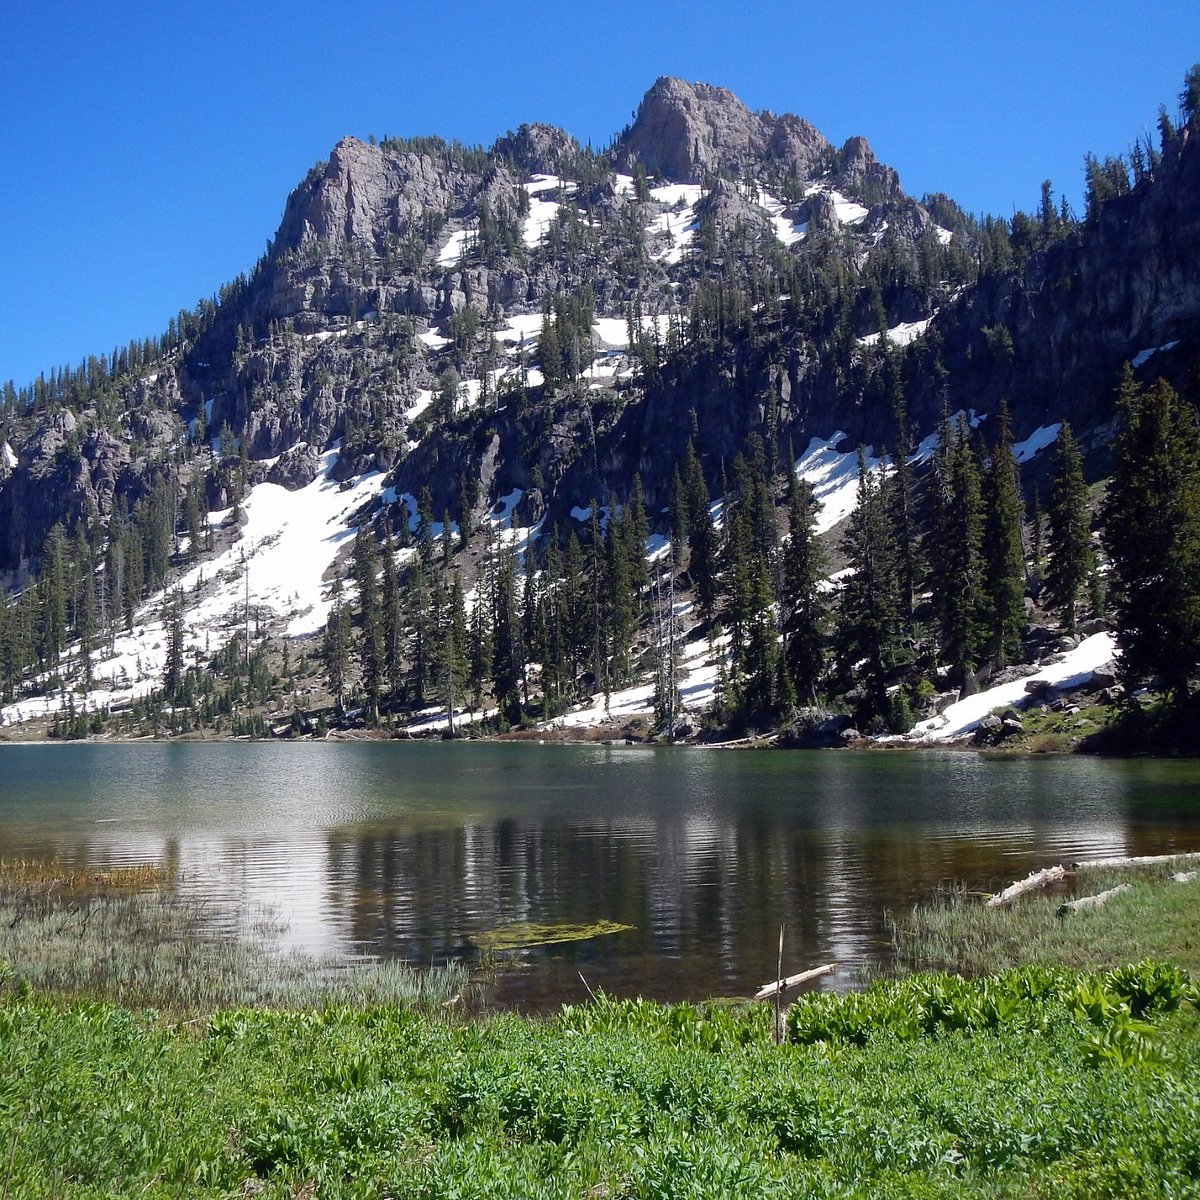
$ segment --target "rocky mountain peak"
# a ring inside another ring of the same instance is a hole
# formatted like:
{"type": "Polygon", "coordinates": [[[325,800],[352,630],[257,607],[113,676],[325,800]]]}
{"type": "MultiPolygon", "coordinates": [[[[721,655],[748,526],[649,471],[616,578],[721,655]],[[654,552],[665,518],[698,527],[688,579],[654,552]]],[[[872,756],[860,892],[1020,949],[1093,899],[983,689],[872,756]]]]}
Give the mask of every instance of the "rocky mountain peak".
{"type": "Polygon", "coordinates": [[[388,233],[405,234],[409,223],[431,209],[440,211],[461,202],[465,195],[464,183],[446,163],[425,153],[396,152],[347,136],[335,145],[326,163],[316,165],[289,198],[275,243],[280,250],[295,247],[314,239],[334,245],[353,240],[378,248],[388,233]]]}
{"type": "Polygon", "coordinates": [[[725,169],[748,174],[765,163],[772,163],[801,178],[812,178],[831,165],[832,146],[810,123],[790,113],[777,117],[768,112],[753,113],[729,90],[703,83],[689,83],[673,77],[661,77],[644,96],[634,123],[617,144],[618,169],[628,170],[638,161],[649,173],[675,180],[697,181],[705,172],[725,169]]]}
{"type": "Polygon", "coordinates": [[[894,169],[878,161],[865,138],[861,136],[853,136],[844,143],[838,155],[838,174],[841,180],[853,189],[877,199],[892,199],[901,195],[902,191],[898,174],[894,169]]]}
{"type": "Polygon", "coordinates": [[[702,83],[689,83],[673,77],[661,77],[643,97],[634,123],[618,144],[618,168],[627,170],[639,161],[648,173],[675,180],[697,180],[702,172],[728,163],[731,158],[761,156],[766,138],[762,118],[752,113],[734,94],[726,89],[702,83]]]}
{"type": "Polygon", "coordinates": [[[493,147],[493,154],[509,159],[518,167],[530,174],[559,175],[578,151],[577,143],[562,130],[549,125],[535,123],[521,125],[515,133],[510,132],[497,140],[493,147]]]}

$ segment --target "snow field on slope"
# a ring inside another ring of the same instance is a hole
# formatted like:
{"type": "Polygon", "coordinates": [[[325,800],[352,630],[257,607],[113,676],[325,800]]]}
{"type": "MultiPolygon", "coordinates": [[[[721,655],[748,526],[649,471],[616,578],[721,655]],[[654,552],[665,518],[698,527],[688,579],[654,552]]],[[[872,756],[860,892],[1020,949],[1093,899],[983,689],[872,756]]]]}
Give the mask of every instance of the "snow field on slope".
{"type": "Polygon", "coordinates": [[[528,248],[533,248],[541,244],[559,208],[559,199],[544,199],[541,193],[560,191],[563,199],[577,193],[577,185],[569,182],[564,184],[556,175],[534,175],[524,187],[529,196],[529,214],[524,220],[522,228],[522,242],[528,248]]]}
{"type": "Polygon", "coordinates": [[[439,266],[447,267],[454,266],[461,259],[467,244],[468,239],[471,235],[471,230],[462,230],[452,233],[447,241],[438,254],[436,261],[439,266]]]}
{"type": "MultiPolygon", "coordinates": [[[[888,341],[895,346],[906,346],[924,334],[929,325],[932,317],[913,322],[904,323],[888,328],[886,332],[888,341]]],[[[859,344],[864,346],[877,344],[882,336],[878,331],[857,339],[859,344]]]]}
{"type": "Polygon", "coordinates": [[[807,235],[807,222],[799,222],[786,215],[787,207],[783,201],[766,192],[760,191],[759,205],[770,217],[775,235],[783,246],[790,246],[802,240],[807,235]]]}
{"type": "Polygon", "coordinates": [[[1060,661],[1049,665],[1029,676],[982,691],[952,704],[939,715],[918,723],[908,736],[910,740],[933,742],[958,737],[975,729],[986,715],[998,708],[1017,705],[1028,695],[1025,685],[1031,681],[1042,681],[1055,686],[1065,685],[1069,687],[1086,682],[1095,670],[1113,658],[1118,650],[1112,633],[1102,632],[1088,637],[1076,648],[1065,653],[1060,661]]]}
{"type": "MultiPolygon", "coordinates": [[[[356,533],[345,521],[380,492],[383,475],[378,472],[364,474],[345,487],[328,477],[337,456],[336,448],[323,454],[323,468],[311,484],[292,493],[274,483],[257,484],[242,504],[245,520],[241,538],[217,557],[191,568],[173,587],[150,598],[138,609],[133,632],[117,636],[113,654],[107,645],[92,652],[95,687],[86,697],[75,697],[75,703],[90,710],[139,698],[161,685],[166,655],[166,637],[161,612],[167,595],[181,591],[185,600],[184,635],[186,652],[203,656],[214,654],[244,623],[248,597],[251,624],[291,638],[309,637],[324,628],[332,605],[323,578],[343,543],[356,533]]],[[[2,712],[4,723],[52,714],[65,707],[61,693],[9,705],[2,712]]],[[[218,525],[228,512],[209,513],[209,524],[218,525]]]]}
{"type": "MultiPolygon", "coordinates": [[[[685,710],[697,715],[713,703],[720,661],[728,648],[728,635],[724,635],[712,648],[706,638],[684,643],[677,683],[685,710]]],[[[608,720],[627,720],[636,715],[649,713],[653,710],[654,683],[644,683],[610,693],[606,703],[603,693],[597,693],[585,705],[544,723],[541,728],[548,730],[556,728],[584,728],[599,725],[608,720]]]]}
{"type": "Polygon", "coordinates": [[[651,189],[651,197],[658,203],[669,206],[669,211],[659,215],[650,223],[649,230],[651,234],[666,234],[670,240],[668,248],[653,255],[655,259],[674,265],[680,262],[695,233],[695,208],[703,193],[699,185],[683,184],[670,184],[651,189]],[[684,207],[676,209],[682,203],[684,207]]]}

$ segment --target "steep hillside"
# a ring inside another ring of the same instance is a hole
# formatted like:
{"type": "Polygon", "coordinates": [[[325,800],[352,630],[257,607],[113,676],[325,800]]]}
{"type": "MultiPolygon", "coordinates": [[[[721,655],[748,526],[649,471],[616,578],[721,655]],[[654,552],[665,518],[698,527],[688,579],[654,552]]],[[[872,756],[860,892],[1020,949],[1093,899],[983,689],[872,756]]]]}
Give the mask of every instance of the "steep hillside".
{"type": "MultiPolygon", "coordinates": [[[[681,479],[710,496],[745,497],[737,462],[757,461],[773,506],[783,505],[787,462],[819,487],[830,469],[843,488],[819,521],[826,530],[853,507],[855,446],[903,450],[919,476],[944,412],[974,413],[976,427],[1008,405],[1014,437],[1044,448],[1059,421],[1070,420],[1095,472],[1105,467],[1114,389],[1124,362],[1186,388],[1195,380],[1200,312],[1200,172],[1195,114],[1125,163],[1097,168],[1082,222],[1045,195],[1038,215],[976,221],[943,196],[914,200],[859,136],[836,148],[799,116],[753,113],[723,89],[663,77],[644,96],[634,121],[603,154],[583,149],[562,130],[527,124],[485,150],[424,138],[342,139],[289,196],[279,228],[255,270],[171,321],[167,334],[5,393],[0,415],[0,576],[11,594],[3,688],[9,701],[33,690],[38,702],[7,715],[96,706],[162,688],[170,596],[197,661],[236,637],[248,672],[252,643],[313,638],[340,604],[333,592],[341,544],[368,527],[405,595],[458,587],[467,620],[486,591],[492,613],[503,540],[519,545],[526,576],[545,578],[547,556],[580,552],[595,587],[611,533],[644,506],[648,521],[634,559],[677,540],[669,592],[698,607],[684,624],[713,636],[715,611],[691,553],[681,561],[681,479]],[[304,560],[304,580],[289,593],[287,561],[304,560]],[[64,674],[54,663],[73,644],[76,665],[64,674]]],[[[564,697],[540,708],[523,673],[513,714],[539,711],[632,681],[647,666],[664,570],[633,565],[636,611],[608,650],[577,651],[564,697]]],[[[429,672],[417,608],[390,651],[389,697],[400,708],[451,701],[467,684],[429,672]]],[[[477,707],[505,708],[504,685],[476,680],[477,707]]],[[[382,695],[360,662],[346,688],[382,695]]],[[[346,652],[370,634],[355,609],[346,652]]],[[[789,606],[776,563],[776,621],[789,606]]],[[[1036,462],[1025,471],[1026,490],[1049,470],[1036,462]]],[[[710,653],[705,698],[720,689],[710,653]]],[[[727,587],[730,564],[710,568],[727,587]]]]}

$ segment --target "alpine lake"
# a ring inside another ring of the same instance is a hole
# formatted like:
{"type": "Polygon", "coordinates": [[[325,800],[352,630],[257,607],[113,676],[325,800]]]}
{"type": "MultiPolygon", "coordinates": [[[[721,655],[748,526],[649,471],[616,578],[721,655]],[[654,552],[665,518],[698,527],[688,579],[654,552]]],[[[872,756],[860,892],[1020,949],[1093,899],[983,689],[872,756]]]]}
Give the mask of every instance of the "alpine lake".
{"type": "Polygon", "coordinates": [[[989,893],[1036,868],[1080,859],[1200,850],[1200,760],[989,757],[963,752],[732,752],[691,748],[381,741],[295,744],[216,742],[0,746],[0,858],[53,861],[96,873],[143,863],[161,864],[171,888],[204,901],[221,936],[242,937],[251,923],[288,948],[323,959],[399,958],[417,964],[489,962],[488,1003],[534,1012],[586,997],[585,987],[667,1000],[748,995],[776,976],[780,925],[785,925],[785,973],[836,960],[839,966],[820,986],[844,990],[891,955],[888,918],[950,886],[989,893]]]}

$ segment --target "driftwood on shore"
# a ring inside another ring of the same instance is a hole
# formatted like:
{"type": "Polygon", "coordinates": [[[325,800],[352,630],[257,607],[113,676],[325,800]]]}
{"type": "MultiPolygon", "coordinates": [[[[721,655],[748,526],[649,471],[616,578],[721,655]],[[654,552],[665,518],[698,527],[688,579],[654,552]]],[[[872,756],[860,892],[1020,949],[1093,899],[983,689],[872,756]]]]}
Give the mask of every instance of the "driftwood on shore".
{"type": "Polygon", "coordinates": [[[1072,864],[1072,870],[1115,869],[1168,863],[1177,860],[1200,860],[1200,852],[1184,852],[1181,853],[1147,856],[1136,856],[1080,861],[1072,864]]]}
{"type": "Polygon", "coordinates": [[[993,908],[1005,906],[1027,893],[1062,880],[1066,874],[1066,870],[1061,864],[1033,872],[1023,880],[1017,881],[997,894],[990,897],[986,902],[986,907],[993,908]]]}
{"type": "Polygon", "coordinates": [[[753,996],[754,1001],[771,999],[812,979],[829,973],[835,970],[837,966],[837,962],[831,962],[764,985],[753,996]]]}
{"type": "Polygon", "coordinates": [[[1097,894],[1078,898],[1064,903],[1057,909],[1056,914],[1060,919],[1081,910],[1100,907],[1115,895],[1131,890],[1130,884],[1121,884],[1097,894]]]}

